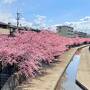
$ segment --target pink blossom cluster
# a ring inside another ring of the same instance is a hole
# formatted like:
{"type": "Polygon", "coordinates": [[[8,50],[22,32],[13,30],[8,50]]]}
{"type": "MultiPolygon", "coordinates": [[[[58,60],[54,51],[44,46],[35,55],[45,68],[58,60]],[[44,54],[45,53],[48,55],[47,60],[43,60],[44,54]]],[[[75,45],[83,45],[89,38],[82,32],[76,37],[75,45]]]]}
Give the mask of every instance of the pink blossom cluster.
{"type": "Polygon", "coordinates": [[[7,64],[13,65],[13,64],[17,65],[18,69],[18,72],[22,74],[23,74],[28,77],[29,76],[35,76],[35,71],[39,72],[39,70],[41,67],[41,62],[43,61],[48,63],[49,64],[55,60],[55,56],[58,56],[62,54],[67,50],[68,50],[68,49],[67,45],[68,46],[75,44],[77,45],[78,44],[82,44],[84,42],[90,42],[90,39],[88,38],[78,38],[80,37],[74,38],[68,38],[64,37],[52,32],[48,31],[35,32],[33,31],[23,31],[20,33],[16,33],[15,37],[9,37],[6,35],[0,35],[0,59],[2,62],[3,66],[7,66],[7,64]]]}

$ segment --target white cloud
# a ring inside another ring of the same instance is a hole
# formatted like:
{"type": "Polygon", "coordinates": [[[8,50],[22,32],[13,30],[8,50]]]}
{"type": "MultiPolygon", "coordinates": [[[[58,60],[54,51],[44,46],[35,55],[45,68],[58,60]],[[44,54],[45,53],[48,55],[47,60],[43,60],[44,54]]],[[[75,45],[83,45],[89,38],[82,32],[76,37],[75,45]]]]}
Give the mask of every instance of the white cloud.
{"type": "Polygon", "coordinates": [[[28,26],[28,27],[32,26],[32,22],[27,21],[25,18],[21,18],[20,22],[22,26],[28,26]]]}
{"type": "Polygon", "coordinates": [[[1,1],[5,4],[11,4],[15,2],[17,0],[3,0],[1,1]]]}
{"type": "Polygon", "coordinates": [[[46,16],[37,15],[35,20],[34,21],[33,26],[36,28],[42,28],[46,27],[46,16]]]}
{"type": "Polygon", "coordinates": [[[57,32],[56,27],[55,26],[51,26],[47,28],[48,30],[53,32],[57,32]]]}
{"type": "Polygon", "coordinates": [[[90,16],[87,16],[85,17],[79,20],[84,21],[89,21],[90,23],[90,16]]]}
{"type": "Polygon", "coordinates": [[[1,22],[5,22],[6,23],[11,22],[15,23],[15,20],[12,14],[8,12],[0,12],[0,20],[1,22]]]}
{"type": "Polygon", "coordinates": [[[52,22],[52,20],[47,20],[47,17],[45,16],[40,15],[36,15],[36,19],[34,20],[33,27],[36,28],[43,30],[47,30],[55,32],[57,32],[56,29],[56,27],[52,25],[49,25],[48,27],[47,22],[50,21],[52,22]]]}

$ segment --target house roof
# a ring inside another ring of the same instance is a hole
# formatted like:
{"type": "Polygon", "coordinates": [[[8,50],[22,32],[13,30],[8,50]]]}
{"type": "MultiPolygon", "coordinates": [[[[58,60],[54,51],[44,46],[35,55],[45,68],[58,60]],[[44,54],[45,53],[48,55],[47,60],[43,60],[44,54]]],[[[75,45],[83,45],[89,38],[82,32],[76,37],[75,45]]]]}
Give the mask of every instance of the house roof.
{"type": "Polygon", "coordinates": [[[0,25],[9,25],[5,23],[0,21],[0,25]]]}

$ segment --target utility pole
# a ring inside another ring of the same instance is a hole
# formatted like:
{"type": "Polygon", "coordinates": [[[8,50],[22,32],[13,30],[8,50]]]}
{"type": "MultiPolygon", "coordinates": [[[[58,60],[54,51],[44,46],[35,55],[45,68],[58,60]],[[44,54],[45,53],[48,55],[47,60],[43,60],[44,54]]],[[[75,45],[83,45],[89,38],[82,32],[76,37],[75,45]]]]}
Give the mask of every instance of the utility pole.
{"type": "Polygon", "coordinates": [[[20,22],[19,24],[20,17],[20,14],[17,10],[17,19],[16,17],[17,23],[17,30],[19,27],[20,22]]]}

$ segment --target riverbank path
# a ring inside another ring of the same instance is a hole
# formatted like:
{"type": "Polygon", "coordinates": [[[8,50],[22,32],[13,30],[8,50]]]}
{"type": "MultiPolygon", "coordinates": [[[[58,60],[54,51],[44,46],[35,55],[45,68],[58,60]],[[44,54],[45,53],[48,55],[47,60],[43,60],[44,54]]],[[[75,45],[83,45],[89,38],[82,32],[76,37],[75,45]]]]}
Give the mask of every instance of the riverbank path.
{"type": "Polygon", "coordinates": [[[90,54],[89,47],[85,47],[87,48],[83,48],[81,51],[81,56],[80,63],[77,75],[77,80],[89,90],[90,90],[90,54]]]}

